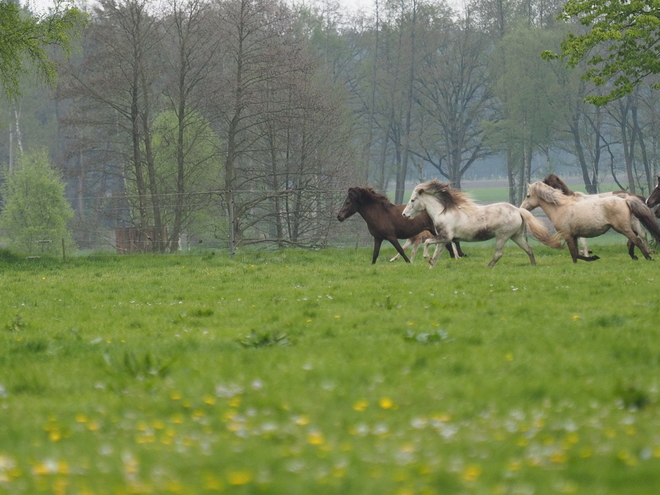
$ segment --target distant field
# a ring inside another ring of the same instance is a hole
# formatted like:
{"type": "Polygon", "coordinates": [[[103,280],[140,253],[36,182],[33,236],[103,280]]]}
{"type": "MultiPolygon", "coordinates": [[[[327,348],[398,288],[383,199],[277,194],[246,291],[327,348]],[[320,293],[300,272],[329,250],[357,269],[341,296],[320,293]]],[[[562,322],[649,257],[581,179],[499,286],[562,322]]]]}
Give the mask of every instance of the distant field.
{"type": "Polygon", "coordinates": [[[87,256],[68,261],[19,259],[0,251],[0,494],[209,494],[213,493],[326,494],[660,494],[660,307],[658,263],[629,260],[623,244],[608,246],[593,242],[601,261],[573,264],[568,253],[534,245],[539,266],[531,267],[523,251],[510,245],[494,270],[485,268],[493,253],[487,246],[463,245],[470,258],[450,261],[445,255],[433,271],[421,262],[410,265],[385,261],[395,250],[385,245],[378,265],[370,265],[371,249],[240,253],[232,260],[222,253],[193,256],[87,256]]]}

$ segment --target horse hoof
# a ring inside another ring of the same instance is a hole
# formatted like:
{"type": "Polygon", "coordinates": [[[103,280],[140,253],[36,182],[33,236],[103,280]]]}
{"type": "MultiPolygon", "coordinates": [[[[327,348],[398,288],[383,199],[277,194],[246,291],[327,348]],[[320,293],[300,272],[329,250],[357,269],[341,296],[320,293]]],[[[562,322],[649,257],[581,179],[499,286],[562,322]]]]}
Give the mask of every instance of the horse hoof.
{"type": "Polygon", "coordinates": [[[589,258],[589,261],[595,261],[600,259],[601,258],[597,255],[594,255],[589,258]]]}
{"type": "Polygon", "coordinates": [[[635,255],[634,255],[630,257],[632,258],[630,259],[634,260],[638,260],[638,257],[635,255]]]}

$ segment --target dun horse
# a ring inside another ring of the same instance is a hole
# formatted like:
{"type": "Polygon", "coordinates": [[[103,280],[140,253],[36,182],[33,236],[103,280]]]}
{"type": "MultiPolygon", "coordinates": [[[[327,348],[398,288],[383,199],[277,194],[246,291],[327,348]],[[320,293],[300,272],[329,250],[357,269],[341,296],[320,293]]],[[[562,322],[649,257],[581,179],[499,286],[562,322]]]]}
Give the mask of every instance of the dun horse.
{"type": "MultiPolygon", "coordinates": [[[[542,182],[560,191],[566,196],[577,198],[575,199],[588,198],[594,195],[588,195],[578,191],[573,191],[569,189],[566,183],[555,174],[549,174],[542,182]]],[[[649,245],[647,236],[638,219],[634,216],[631,218],[633,231],[640,239],[648,251],[652,252],[649,245]]],[[[635,196],[644,201],[643,196],[635,195],[623,190],[606,192],[595,195],[601,197],[617,196],[624,199],[630,196],[635,196]]],[[[581,237],[577,240],[581,243],[584,257],[588,257],[590,253],[587,246],[585,238],[581,237]]],[[[637,257],[634,253],[634,244],[629,240],[627,244],[629,256],[636,261],[637,257]]]]}
{"type": "MultiPolygon", "coordinates": [[[[495,250],[494,255],[488,266],[492,268],[501,257],[506,240],[511,239],[528,254],[531,264],[536,264],[531,246],[525,241],[523,233],[526,225],[532,233],[540,242],[555,248],[562,248],[558,235],[552,235],[543,223],[526,210],[517,207],[509,203],[497,203],[489,205],[477,205],[464,193],[434,179],[419,185],[415,188],[403,213],[405,217],[414,219],[425,213],[432,218],[437,236],[429,243],[444,243],[450,240],[471,242],[488,240],[495,238],[495,250]]],[[[443,248],[441,246],[436,251],[431,262],[431,269],[434,265],[443,248]]]]}
{"type": "Polygon", "coordinates": [[[587,261],[597,260],[598,256],[585,256],[579,253],[577,246],[577,237],[596,237],[605,233],[611,228],[627,237],[629,241],[639,248],[647,259],[651,259],[649,251],[634,232],[632,225],[632,216],[636,217],[647,230],[652,234],[656,241],[660,241],[660,229],[656,223],[651,211],[638,197],[632,196],[625,198],[613,195],[606,197],[590,195],[580,199],[565,195],[541,181],[529,185],[526,197],[521,206],[530,211],[539,206],[541,207],[553,224],[555,228],[565,239],[575,263],[579,259],[587,261]]]}
{"type": "MultiPolygon", "coordinates": [[[[385,195],[377,193],[370,187],[350,187],[347,197],[337,216],[338,221],[342,222],[356,213],[360,214],[367,224],[369,231],[374,238],[374,246],[372,260],[372,264],[376,263],[383,240],[389,241],[395,248],[399,254],[406,262],[410,262],[399,242],[398,239],[409,239],[427,230],[435,232],[431,219],[426,214],[412,221],[405,218],[401,215],[405,205],[393,205],[385,195]]],[[[450,244],[448,248],[451,255],[464,256],[457,242],[456,247],[457,251],[455,254],[450,244]]],[[[425,244],[425,256],[427,256],[427,244],[425,244]]]]}

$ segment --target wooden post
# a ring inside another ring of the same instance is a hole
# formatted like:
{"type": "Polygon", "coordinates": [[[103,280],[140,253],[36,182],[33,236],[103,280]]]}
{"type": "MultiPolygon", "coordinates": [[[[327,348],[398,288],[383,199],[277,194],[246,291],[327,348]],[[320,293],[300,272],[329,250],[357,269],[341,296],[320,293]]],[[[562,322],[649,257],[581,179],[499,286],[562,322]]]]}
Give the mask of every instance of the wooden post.
{"type": "Polygon", "coordinates": [[[66,263],[66,256],[65,245],[65,241],[63,237],[61,241],[62,243],[62,247],[63,263],[66,263]]]}
{"type": "Polygon", "coordinates": [[[234,195],[233,190],[229,190],[229,195],[230,193],[229,209],[230,239],[230,258],[233,259],[235,254],[235,228],[234,221],[235,223],[234,212],[234,195]]]}

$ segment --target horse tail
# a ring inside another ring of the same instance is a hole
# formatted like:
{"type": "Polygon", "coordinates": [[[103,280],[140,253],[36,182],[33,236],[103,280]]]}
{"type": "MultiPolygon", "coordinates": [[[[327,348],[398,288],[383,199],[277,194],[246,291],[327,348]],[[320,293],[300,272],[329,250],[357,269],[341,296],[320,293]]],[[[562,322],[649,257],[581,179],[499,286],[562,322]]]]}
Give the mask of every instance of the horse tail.
{"type": "Polygon", "coordinates": [[[552,234],[542,221],[533,216],[531,212],[523,208],[518,208],[521,216],[534,237],[539,241],[544,244],[557,249],[563,248],[563,245],[561,241],[562,237],[559,233],[552,234]]]}
{"type": "Polygon", "coordinates": [[[655,220],[653,212],[642,200],[634,196],[630,196],[625,200],[631,212],[652,235],[656,242],[660,243],[660,228],[655,220]]]}

